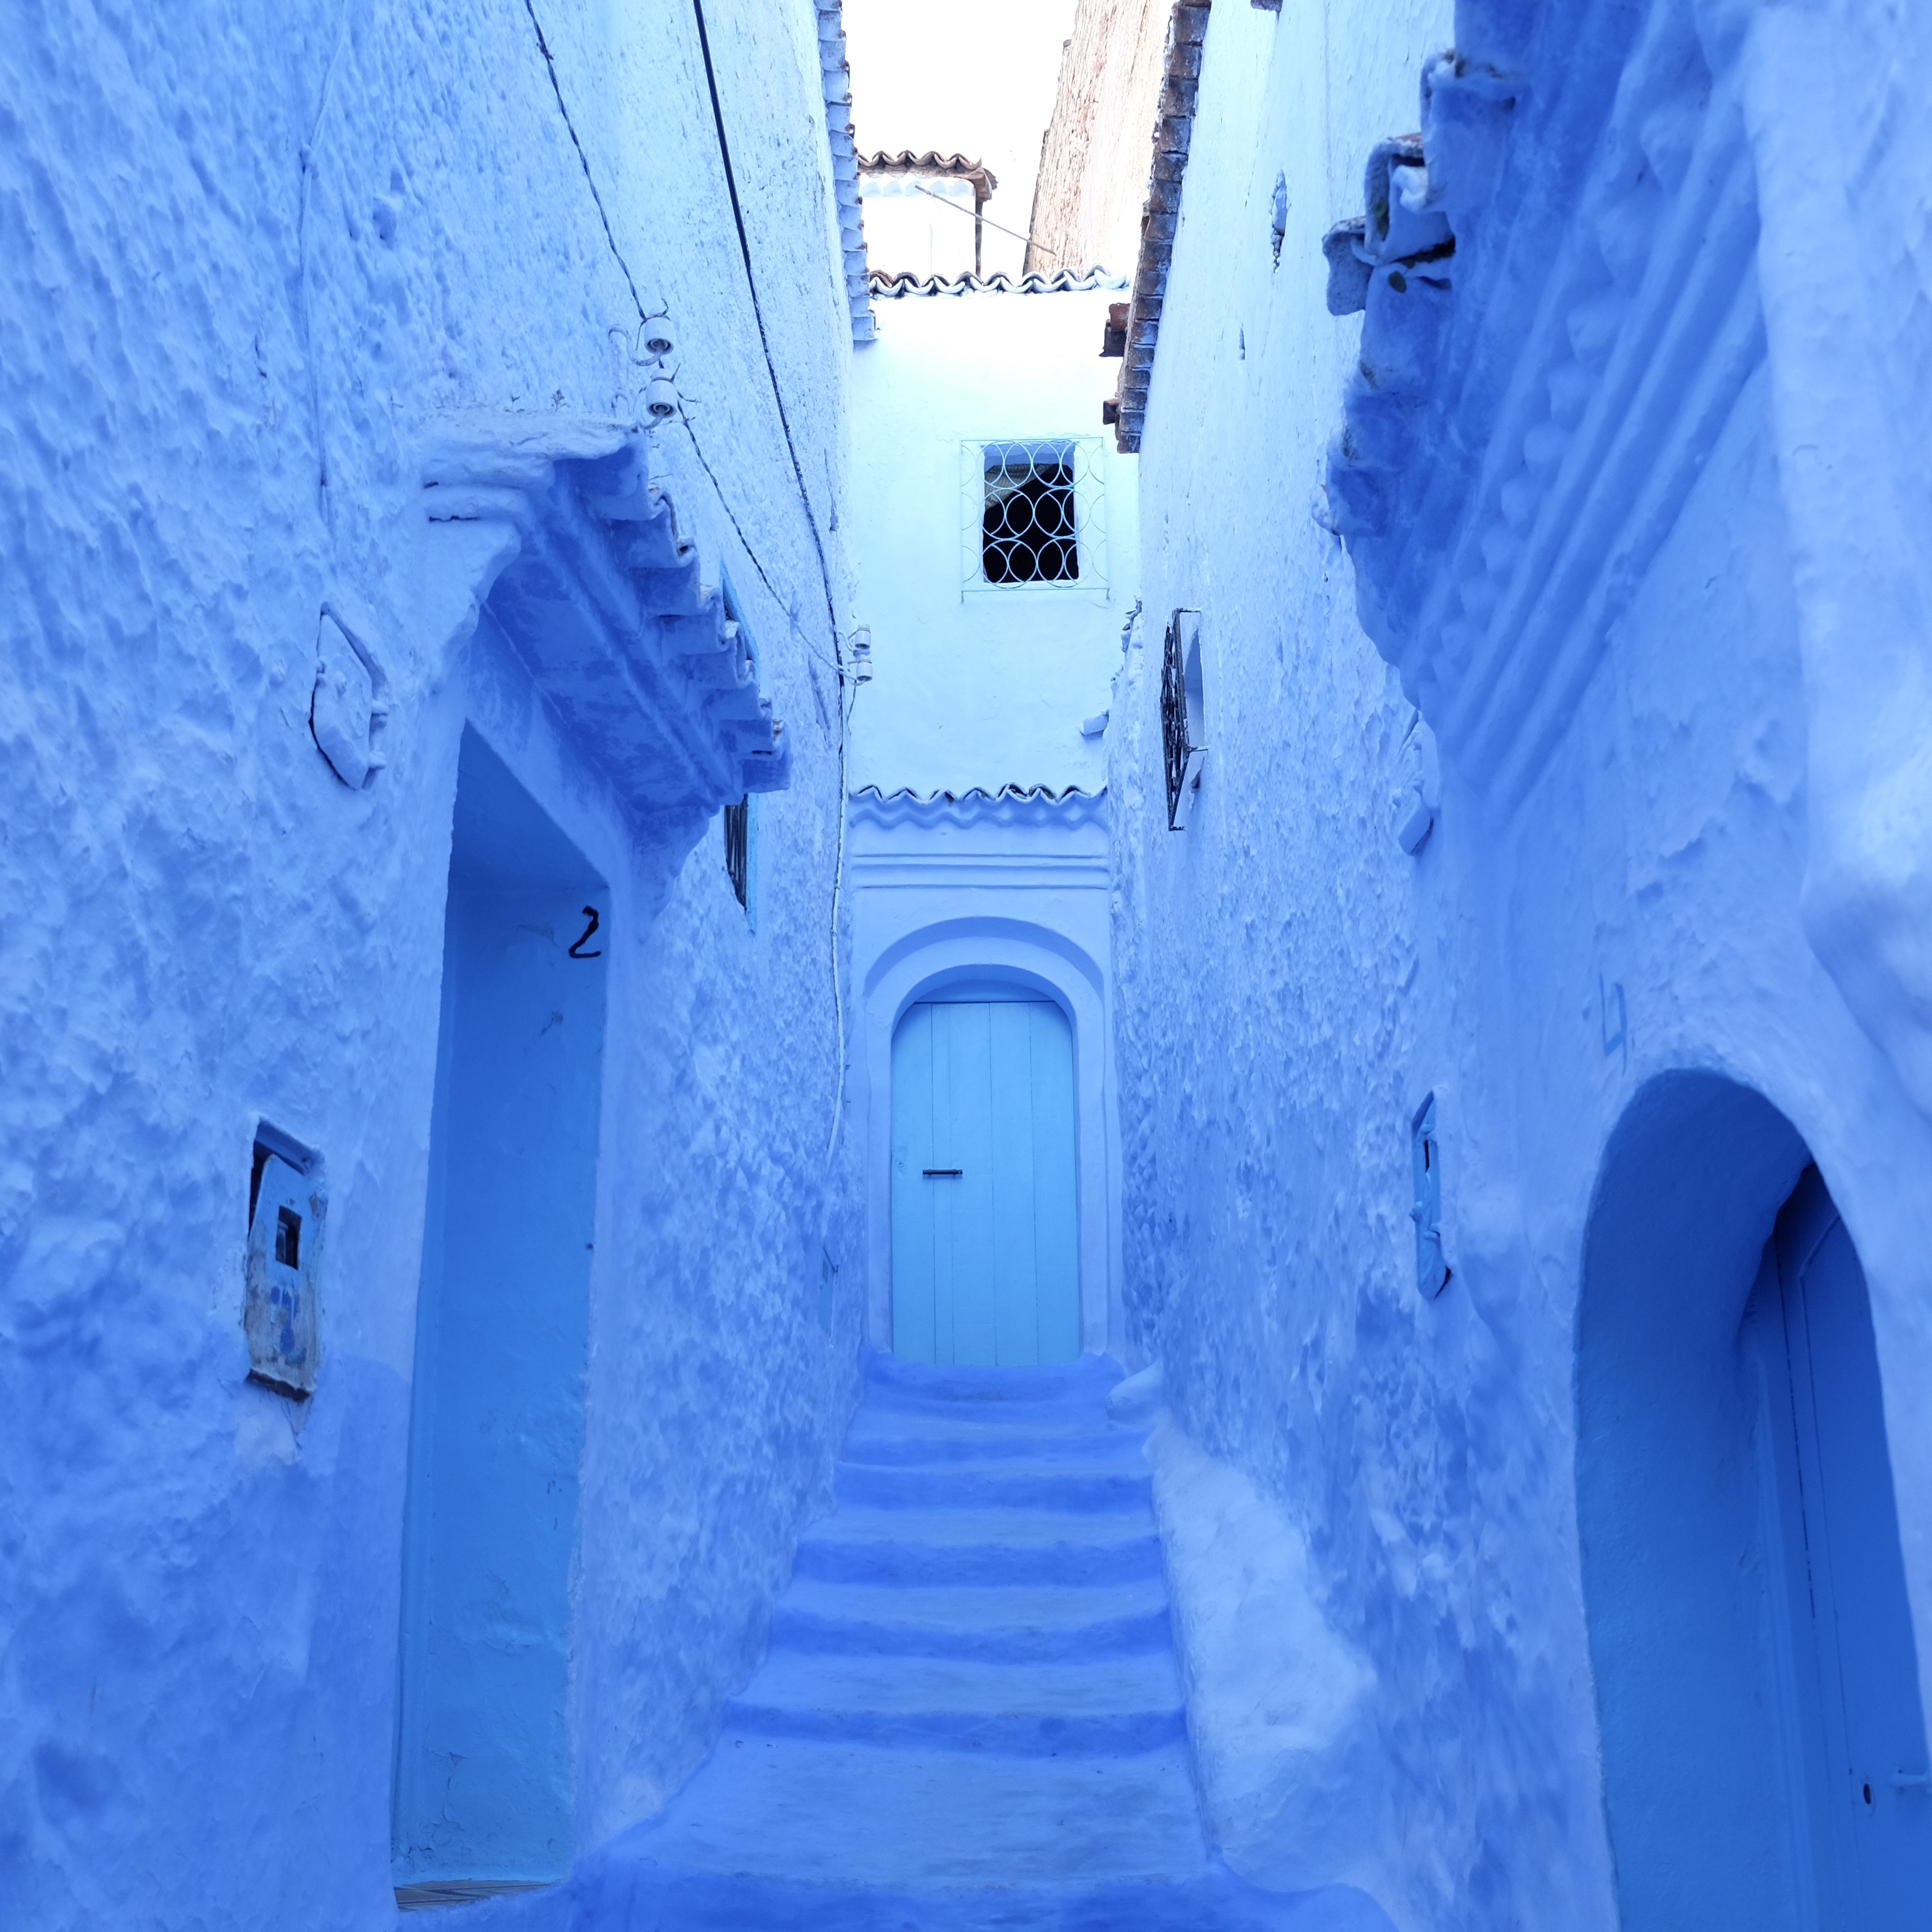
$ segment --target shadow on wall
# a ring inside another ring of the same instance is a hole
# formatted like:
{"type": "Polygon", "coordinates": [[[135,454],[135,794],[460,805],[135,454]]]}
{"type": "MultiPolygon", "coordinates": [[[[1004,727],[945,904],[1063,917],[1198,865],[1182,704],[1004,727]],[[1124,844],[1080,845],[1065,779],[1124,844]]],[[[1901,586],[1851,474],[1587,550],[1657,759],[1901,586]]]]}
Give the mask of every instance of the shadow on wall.
{"type": "Polygon", "coordinates": [[[1869,1306],[1858,1256],[1798,1134],[1762,1096],[1716,1075],[1680,1072],[1652,1081],[1635,1098],[1608,1145],[1588,1223],[1577,1336],[1577,1490],[1582,1567],[1600,1730],[1606,1806],[1624,1932],[1915,1924],[1932,1889],[1932,1797],[1869,1306]]]}
{"type": "Polygon", "coordinates": [[[442,1006],[413,1390],[394,1813],[394,1874],[400,1887],[452,1880],[545,1880],[562,1875],[572,1850],[572,1780],[567,1717],[571,1570],[575,1552],[605,1000],[602,940],[580,934],[587,907],[608,908],[604,881],[472,730],[462,742],[446,914],[442,1006]]]}

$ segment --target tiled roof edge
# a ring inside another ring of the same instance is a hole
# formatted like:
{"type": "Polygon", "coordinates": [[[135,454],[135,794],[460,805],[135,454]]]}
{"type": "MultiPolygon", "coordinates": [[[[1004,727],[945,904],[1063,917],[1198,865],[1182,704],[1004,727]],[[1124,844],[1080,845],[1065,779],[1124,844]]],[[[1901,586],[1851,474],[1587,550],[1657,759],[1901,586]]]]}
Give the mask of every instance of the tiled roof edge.
{"type": "Polygon", "coordinates": [[[1176,0],[1169,20],[1153,146],[1148,194],[1144,209],[1139,249],[1130,302],[1125,350],[1116,401],[1116,446],[1122,453],[1136,453],[1139,448],[1168,273],[1180,218],[1184,178],[1189,152],[1210,0],[1176,0]]]}
{"type": "Polygon", "coordinates": [[[850,80],[842,23],[842,0],[816,0],[820,56],[826,124],[843,257],[843,275],[854,344],[872,342],[877,333],[871,306],[871,286],[858,184],[859,165],[851,117],[850,80]]]}
{"type": "Polygon", "coordinates": [[[1057,802],[1077,799],[1096,799],[1105,795],[1105,787],[1090,790],[1078,785],[1058,789],[1043,784],[1028,786],[1010,784],[993,790],[976,786],[957,790],[940,788],[922,793],[906,786],[886,791],[874,784],[856,788],[850,795],[854,800],[866,796],[887,802],[908,801],[919,803],[957,802],[980,800],[1012,800],[1057,802]]]}
{"type": "Polygon", "coordinates": [[[956,153],[946,157],[931,150],[919,154],[903,149],[896,154],[884,152],[858,157],[858,169],[862,174],[923,172],[970,181],[974,185],[976,200],[984,202],[998,188],[997,177],[980,162],[956,153]]]}
{"type": "Polygon", "coordinates": [[[928,826],[1053,823],[1070,829],[1091,824],[1105,814],[1107,801],[1105,788],[1090,791],[1076,786],[1059,790],[1046,786],[1008,785],[994,790],[978,788],[922,794],[904,787],[886,793],[877,786],[860,787],[850,795],[848,807],[852,821],[889,827],[909,824],[928,826]]]}

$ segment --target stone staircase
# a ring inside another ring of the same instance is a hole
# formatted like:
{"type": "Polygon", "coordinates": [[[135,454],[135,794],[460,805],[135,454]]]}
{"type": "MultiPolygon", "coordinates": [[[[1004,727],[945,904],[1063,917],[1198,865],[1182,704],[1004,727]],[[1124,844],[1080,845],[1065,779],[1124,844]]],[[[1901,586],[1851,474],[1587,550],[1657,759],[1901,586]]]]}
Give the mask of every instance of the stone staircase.
{"type": "Polygon", "coordinates": [[[1343,1887],[1286,1896],[1250,1888],[1211,1857],[1202,1834],[1142,1431],[1109,1421],[1105,1399],[1120,1372],[1103,1359],[1024,1370],[919,1368],[876,1357],[836,1474],[836,1509],[802,1538],[761,1668],[726,1708],[717,1751],[662,1815],[580,1866],[570,1886],[572,1926],[655,1932],[806,1927],[835,1932],[966,1932],[966,1928],[1082,1928],[1084,1932],[1366,1932],[1389,1923],[1365,1894],[1343,1887]]]}

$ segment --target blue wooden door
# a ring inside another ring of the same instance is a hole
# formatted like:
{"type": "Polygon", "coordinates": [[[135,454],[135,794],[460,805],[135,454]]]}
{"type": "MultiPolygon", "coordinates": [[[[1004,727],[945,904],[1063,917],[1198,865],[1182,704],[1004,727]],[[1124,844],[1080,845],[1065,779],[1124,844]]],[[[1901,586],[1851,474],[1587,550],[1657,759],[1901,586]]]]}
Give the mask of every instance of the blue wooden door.
{"type": "Polygon", "coordinates": [[[1080,1352],[1072,1048],[1070,1027],[1058,1005],[1036,999],[973,998],[923,1002],[908,1010],[894,1040],[892,1072],[893,1348],[905,1360],[939,1363],[1022,1364],[1072,1360],[1080,1352]]]}
{"type": "Polygon", "coordinates": [[[1814,1684],[1798,1685],[1802,1702],[1816,1695],[1814,1742],[1822,1744],[1812,1798],[1820,1826],[1824,1922],[1869,1932],[1899,1932],[1924,1925],[1932,1892],[1932,1782],[1868,1295],[1858,1256],[1816,1169],[1810,1169],[1779,1219],[1776,1244],[1787,1341],[1796,1482],[1788,1485],[1786,1544],[1798,1559],[1792,1622],[1800,1633],[1809,1622],[1814,1684]]]}

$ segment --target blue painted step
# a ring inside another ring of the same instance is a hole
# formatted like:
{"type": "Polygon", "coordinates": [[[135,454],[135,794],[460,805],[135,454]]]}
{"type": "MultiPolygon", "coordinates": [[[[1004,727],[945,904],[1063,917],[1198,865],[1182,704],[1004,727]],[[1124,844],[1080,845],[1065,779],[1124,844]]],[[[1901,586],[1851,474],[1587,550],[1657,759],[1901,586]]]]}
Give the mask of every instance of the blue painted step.
{"type": "Polygon", "coordinates": [[[1095,1438],[1083,1427],[1048,1432],[1035,1423],[1006,1426],[991,1423],[955,1424],[922,1417],[918,1429],[884,1426],[884,1418],[862,1416],[849,1433],[842,1454],[844,1465],[932,1466],[953,1462],[997,1468],[1017,1462],[1054,1467],[1064,1463],[1144,1475],[1146,1472],[1138,1438],[1125,1430],[1119,1438],[1095,1438]]]}
{"type": "Polygon", "coordinates": [[[1171,1652],[1153,1649],[1067,1665],[946,1657],[853,1658],[782,1649],[775,1645],[772,1655],[747,1692],[726,1704],[723,1721],[727,1734],[794,1736],[1069,1756],[1131,1754],[1185,1741],[1185,1711],[1171,1652]]]}
{"type": "Polygon", "coordinates": [[[988,1468],[952,1458],[940,1463],[909,1466],[841,1462],[835,1478],[837,1502],[859,1508],[927,1508],[1030,1509],[1097,1513],[1117,1509],[1151,1510],[1151,1485],[1148,1472],[1002,1461],[988,1468]]]}
{"type": "Polygon", "coordinates": [[[775,1652],[782,1648],[879,1657],[926,1656],[1042,1664],[1170,1648],[1169,1617],[1164,1588],[1156,1572],[1136,1580],[1072,1591],[1051,1586],[934,1586],[910,1592],[871,1583],[845,1584],[799,1579],[776,1608],[770,1640],[775,1652]]]}
{"type": "Polygon", "coordinates": [[[1120,1372],[1095,1358],[1041,1369],[915,1368],[875,1357],[837,1474],[835,1511],[801,1539],[792,1582],[776,1606],[766,1659],[725,1710],[715,1754],[661,1815],[587,1859],[565,1888],[487,1909],[492,1927],[592,1932],[1392,1932],[1372,1901],[1346,1887],[1286,1896],[1247,1886],[1210,1856],[1200,1826],[1142,1433],[1108,1420],[1104,1398],[1120,1372]]]}
{"type": "Polygon", "coordinates": [[[802,1538],[795,1561],[795,1576],[838,1580],[889,1582],[910,1587],[946,1584],[1054,1584],[1070,1587],[1160,1576],[1162,1568],[1159,1538],[1151,1522],[1138,1516],[1125,1520],[1039,1511],[895,1511],[842,1510],[802,1538]]]}

